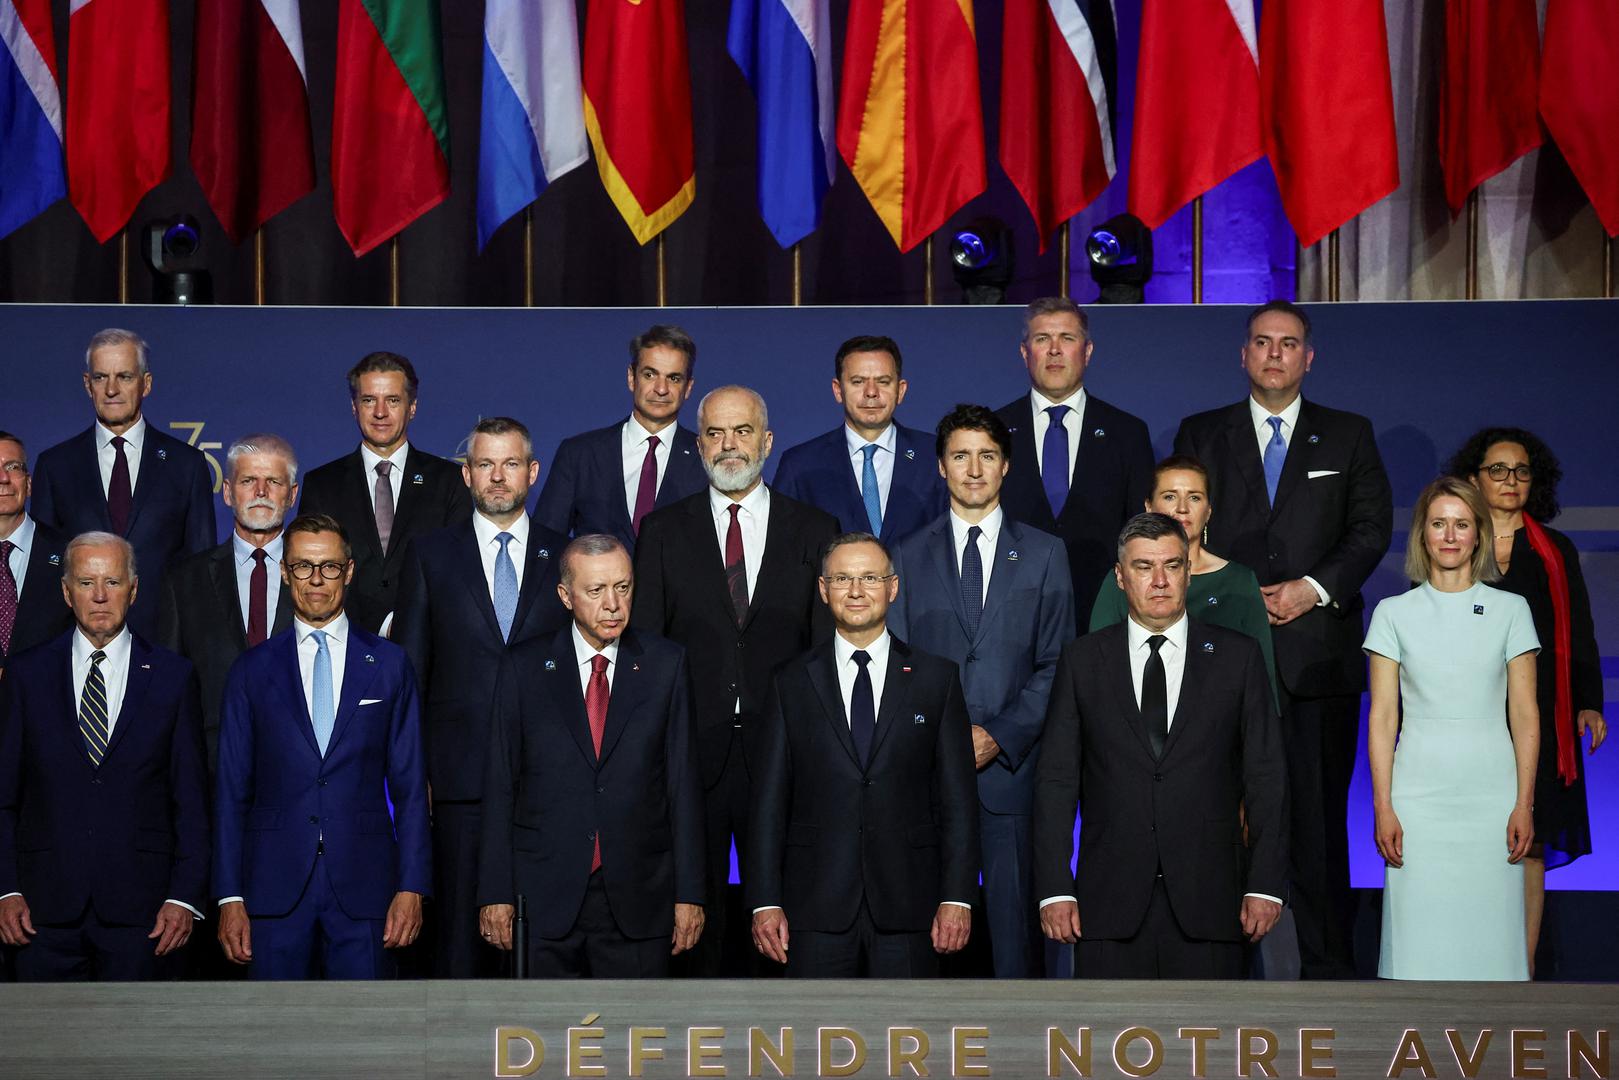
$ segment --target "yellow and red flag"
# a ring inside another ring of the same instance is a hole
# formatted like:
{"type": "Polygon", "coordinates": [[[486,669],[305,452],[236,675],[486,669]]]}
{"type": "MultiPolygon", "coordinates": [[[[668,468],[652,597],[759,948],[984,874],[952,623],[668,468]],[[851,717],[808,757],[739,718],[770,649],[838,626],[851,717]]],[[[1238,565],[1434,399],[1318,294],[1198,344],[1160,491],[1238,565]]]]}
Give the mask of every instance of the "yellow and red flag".
{"type": "Polygon", "coordinates": [[[972,0],[852,0],[848,18],[836,138],[841,156],[901,251],[910,251],[986,187],[984,134],[972,0]]]}

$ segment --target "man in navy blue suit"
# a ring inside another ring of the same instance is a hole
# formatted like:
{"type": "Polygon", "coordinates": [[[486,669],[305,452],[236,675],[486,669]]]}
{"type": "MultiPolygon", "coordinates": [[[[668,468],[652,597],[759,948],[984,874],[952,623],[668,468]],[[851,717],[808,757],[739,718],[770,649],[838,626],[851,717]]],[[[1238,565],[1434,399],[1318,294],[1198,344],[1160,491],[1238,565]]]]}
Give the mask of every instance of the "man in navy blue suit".
{"type": "Polygon", "coordinates": [[[61,587],[77,627],[47,644],[14,657],[6,672],[0,704],[0,942],[15,948],[15,970],[22,981],[153,979],[173,974],[175,961],[206,901],[210,855],[207,793],[197,684],[191,663],[136,636],[125,623],[138,589],[136,557],[127,540],[94,531],[68,544],[61,587]]]}
{"type": "Polygon", "coordinates": [[[469,439],[463,477],[472,494],[474,511],[463,521],[416,538],[405,555],[393,636],[410,657],[424,701],[424,732],[433,805],[433,844],[435,857],[434,974],[442,979],[498,975],[500,957],[478,936],[477,871],[486,748],[489,744],[497,678],[509,645],[553,634],[568,622],[557,592],[558,572],[566,538],[529,519],[525,501],[538,471],[527,427],[507,417],[480,420],[469,439]]]}
{"type": "Polygon", "coordinates": [[[213,884],[220,907],[219,939],[231,962],[250,965],[254,979],[375,979],[393,973],[389,950],[412,944],[421,928],[423,898],[431,893],[432,868],[428,801],[414,673],[402,649],[351,622],[342,605],[355,569],[348,541],[335,519],[304,514],[286,526],[282,570],[294,606],[294,626],[241,656],[227,679],[221,718],[213,884]]]}
{"type": "Polygon", "coordinates": [[[71,609],[61,602],[58,586],[66,540],[31,517],[27,511],[30,483],[25,446],[19,436],[0,430],[0,674],[4,669],[7,657],[57,637],[72,626],[71,609]]]}
{"type": "Polygon", "coordinates": [[[600,532],[617,537],[632,553],[645,514],[700,492],[708,485],[693,432],[678,424],[678,412],[692,391],[696,344],[679,326],[655,325],[631,340],[627,384],[632,396],[632,414],[626,420],[563,440],[535,509],[534,518],[556,533],[577,536],[600,532]]]}
{"type": "Polygon", "coordinates": [[[97,419],[90,429],[39,454],[32,481],[34,518],[67,537],[90,531],[108,531],[132,543],[144,584],[128,617],[131,629],[142,636],[153,637],[166,571],[178,558],[216,544],[212,478],[202,453],[146,423],[142,404],[153,388],[146,341],[128,330],[102,329],[88,343],[83,380],[97,419]]]}
{"type": "Polygon", "coordinates": [[[1030,832],[1035,769],[1053,675],[1064,645],[1073,637],[1074,601],[1062,541],[1014,519],[1004,511],[999,498],[1012,451],[1010,433],[995,414],[978,405],[958,405],[937,427],[937,461],[950,493],[950,511],[899,546],[893,560],[901,585],[887,618],[893,632],[916,648],[952,660],[960,666],[975,754],[985,905],[996,977],[1023,978],[1040,974],[1040,930],[1034,908],[1030,832]]]}
{"type": "Polygon", "coordinates": [[[907,391],[899,347],[893,339],[881,336],[858,336],[843,343],[836,352],[832,394],[844,409],[845,423],[833,431],[785,451],[771,486],[783,494],[814,506],[834,516],[844,531],[869,531],[890,546],[927,524],[944,511],[948,499],[932,457],[932,438],[925,432],[907,428],[894,421],[894,414],[907,391]]]}

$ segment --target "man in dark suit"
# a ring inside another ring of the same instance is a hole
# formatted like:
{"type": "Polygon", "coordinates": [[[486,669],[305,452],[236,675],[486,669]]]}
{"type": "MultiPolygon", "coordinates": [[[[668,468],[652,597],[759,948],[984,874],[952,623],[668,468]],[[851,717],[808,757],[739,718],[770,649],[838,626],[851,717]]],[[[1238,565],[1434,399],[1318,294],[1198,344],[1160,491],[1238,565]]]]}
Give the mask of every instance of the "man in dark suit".
{"type": "Polygon", "coordinates": [[[645,514],[701,492],[707,485],[694,433],[678,424],[678,413],[694,387],[695,341],[678,326],[655,325],[631,340],[627,383],[632,396],[632,414],[627,420],[565,439],[560,446],[535,508],[534,519],[564,536],[604,533],[617,537],[632,553],[645,514]]]}
{"type": "Polygon", "coordinates": [[[753,725],[766,698],[772,671],[830,632],[830,618],[817,590],[820,548],[837,533],[836,521],[824,513],[772,491],[759,478],[773,443],[765,403],[752,389],[730,385],[708,393],[699,406],[699,444],[710,485],[704,492],[649,515],[644,521],[635,570],[637,599],[631,618],[636,629],[666,637],[687,648],[690,663],[697,749],[705,798],[708,929],[692,959],[691,970],[698,975],[747,970],[753,954],[740,927],[731,934],[729,963],[721,952],[726,933],[725,908],[733,835],[745,883],[753,725]]]}
{"type": "Polygon", "coordinates": [[[1251,390],[1244,402],[1186,418],[1176,435],[1175,450],[1198,457],[1208,469],[1210,503],[1217,509],[1209,521],[1206,547],[1251,568],[1258,577],[1272,624],[1292,797],[1291,898],[1304,978],[1354,978],[1346,798],[1356,756],[1361,694],[1367,686],[1360,589],[1389,548],[1393,527],[1391,489],[1368,419],[1303,400],[1301,385],[1313,359],[1308,315],[1294,304],[1277,300],[1252,312],[1242,355],[1251,390]]]}
{"type": "Polygon", "coordinates": [[[347,599],[348,615],[369,633],[389,634],[405,550],[411,537],[463,520],[471,508],[457,463],[421,451],[408,442],[408,428],[418,405],[419,381],[411,361],[394,353],[374,352],[361,359],[347,374],[352,409],[363,439],[356,451],[312,470],[304,481],[299,513],[329,515],[344,527],[354,550],[355,578],[347,599]]]}
{"type": "Polygon", "coordinates": [[[190,663],[133,635],[125,622],[139,585],[134,551],[126,539],[94,531],[75,538],[68,546],[60,585],[77,628],[14,659],[6,673],[0,705],[0,942],[14,948],[15,971],[22,981],[153,979],[173,975],[175,952],[187,941],[206,897],[210,854],[208,804],[196,681],[190,663]]]}
{"type": "Polygon", "coordinates": [[[796,977],[916,978],[937,974],[938,957],[959,951],[969,938],[979,855],[969,720],[955,663],[911,648],[888,632],[885,613],[901,586],[883,546],[869,533],[848,533],[830,542],[818,586],[836,625],[835,635],[780,669],[759,727],[748,879],[744,882],[756,948],[796,977]]]}
{"type": "Polygon", "coordinates": [[[57,588],[66,541],[58,534],[35,521],[27,512],[30,484],[25,445],[18,436],[0,430],[0,678],[9,657],[57,637],[72,626],[72,610],[62,603],[57,588]]]}
{"type": "Polygon", "coordinates": [[[1077,640],[1065,649],[1055,678],[1037,774],[1033,824],[1036,886],[1043,930],[1052,939],[1077,944],[1076,973],[1083,978],[1241,978],[1244,941],[1259,941],[1279,919],[1287,879],[1287,782],[1280,732],[1261,649],[1246,635],[1190,620],[1185,609],[1189,572],[1188,541],[1178,522],[1165,515],[1146,512],[1129,521],[1119,536],[1116,578],[1130,606],[1127,620],[1077,640]],[[1081,818],[1077,874],[1070,872],[1076,805],[1081,818]]]}
{"type": "Polygon", "coordinates": [[[844,342],[836,352],[832,394],[843,407],[845,423],[833,431],[785,451],[772,483],[777,492],[819,508],[837,518],[843,530],[870,531],[890,546],[926,525],[944,511],[948,501],[931,453],[932,440],[927,433],[902,426],[892,419],[907,390],[899,348],[893,338],[861,335],[844,342]]]}
{"type": "Polygon", "coordinates": [[[1067,558],[1061,542],[1006,515],[999,500],[1011,453],[1011,435],[996,415],[980,405],[958,405],[938,426],[936,461],[949,489],[950,512],[901,544],[893,557],[899,592],[887,615],[890,632],[914,647],[958,663],[971,727],[976,770],[984,897],[995,976],[1023,979],[1041,973],[1040,936],[1032,890],[1030,820],[1036,766],[1052,678],[1063,647],[1073,637],[1074,613],[1067,558]]]}
{"type": "Polygon", "coordinates": [[[515,897],[530,899],[529,975],[540,977],[641,978],[667,975],[671,956],[691,949],[702,933],[706,892],[702,796],[689,723],[690,701],[685,650],[661,638],[628,629],[634,586],[630,554],[615,537],[588,533],[566,546],[557,593],[573,617],[567,629],[513,646],[502,672],[487,779],[480,867],[481,929],[501,949],[511,949],[515,897]]]}
{"type": "Polygon", "coordinates": [[[469,437],[463,475],[475,508],[464,520],[413,539],[404,559],[393,636],[411,659],[424,703],[427,768],[434,809],[435,898],[433,917],[434,974],[442,979],[498,976],[501,959],[478,935],[478,852],[486,751],[490,738],[497,678],[509,644],[552,635],[568,621],[557,593],[558,569],[566,538],[529,519],[525,501],[539,470],[527,428],[515,419],[497,417],[480,420],[469,437]]]}
{"type": "Polygon", "coordinates": [[[354,625],[342,608],[354,567],[347,539],[335,519],[303,514],[287,525],[282,569],[294,610],[293,627],[242,655],[227,679],[220,731],[213,883],[220,909],[219,939],[229,961],[246,965],[255,980],[384,978],[394,971],[389,950],[412,944],[422,924],[422,899],[432,893],[429,813],[414,673],[401,648],[354,625]]]}
{"type": "Polygon", "coordinates": [[[147,343],[129,330],[107,329],[94,334],[87,348],[84,385],[97,417],[92,428],[39,454],[32,481],[32,515],[46,526],[67,537],[90,531],[109,531],[131,542],[145,583],[129,615],[130,627],[138,635],[153,636],[165,574],[176,559],[217,543],[210,471],[202,453],[147,424],[141,408],[152,387],[147,343]]]}
{"type": "Polygon", "coordinates": [[[290,445],[276,435],[264,433],[239,438],[227,450],[223,499],[235,517],[232,536],[222,544],[181,561],[166,578],[158,622],[158,644],[189,659],[197,669],[201,691],[204,733],[210,777],[216,773],[220,708],[227,674],[239,655],[292,625],[292,604],[279,570],[283,554],[282,528],[298,493],[296,457],[290,445]]]}
{"type": "Polygon", "coordinates": [[[1141,420],[1088,393],[1082,383],[1094,349],[1085,314],[1068,298],[1043,298],[1027,306],[1020,350],[1031,381],[1030,393],[997,411],[1013,435],[1013,456],[1001,499],[1011,517],[1061,538],[1067,547],[1076,606],[1076,628],[1082,632],[1100,585],[1113,562],[1113,544],[1122,523],[1136,513],[1151,492],[1154,459],[1148,430],[1141,420]]]}

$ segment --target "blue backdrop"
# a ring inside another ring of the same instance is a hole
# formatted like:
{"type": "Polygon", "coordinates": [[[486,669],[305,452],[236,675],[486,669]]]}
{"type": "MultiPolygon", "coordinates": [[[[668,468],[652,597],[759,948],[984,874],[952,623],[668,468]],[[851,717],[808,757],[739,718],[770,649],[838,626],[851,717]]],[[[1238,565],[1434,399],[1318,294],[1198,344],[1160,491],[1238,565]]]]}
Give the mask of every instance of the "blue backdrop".
{"type": "MultiPolygon", "coordinates": [[[[365,352],[386,348],[411,357],[423,381],[412,441],[432,452],[454,456],[479,415],[513,414],[532,428],[543,464],[562,437],[627,415],[626,342],[652,322],[679,322],[699,343],[696,392],[734,381],[754,386],[769,402],[777,452],[841,423],[829,390],[834,350],[843,339],[861,333],[891,334],[904,349],[910,390],[900,419],[924,428],[959,400],[999,407],[1027,389],[1016,346],[1021,327],[1017,308],[396,309],[5,306],[0,320],[0,427],[24,436],[32,454],[86,427],[92,416],[80,382],[84,343],[97,328],[122,325],[151,341],[154,382],[147,417],[223,461],[223,448],[237,435],[268,428],[290,439],[305,469],[350,451],[357,441],[343,376],[365,352]]],[[[1392,479],[1397,510],[1394,548],[1368,586],[1369,603],[1405,587],[1399,570],[1412,499],[1471,430],[1486,424],[1516,424],[1536,430],[1554,446],[1564,466],[1562,527],[1579,547],[1595,610],[1612,722],[1619,655],[1619,425],[1611,412],[1619,387],[1611,351],[1619,337],[1619,305],[1604,300],[1321,305],[1311,309],[1318,352],[1304,391],[1314,399],[1371,416],[1392,479]]],[[[1160,452],[1166,452],[1181,416],[1241,399],[1247,387],[1238,362],[1246,309],[1220,305],[1092,308],[1096,352],[1086,383],[1092,392],[1146,419],[1160,452]]],[[[1550,875],[1551,888],[1619,889],[1619,748],[1619,743],[1587,759],[1596,853],[1550,875]]],[[[1371,836],[1369,783],[1362,754],[1350,815],[1356,886],[1382,885],[1371,836]]],[[[684,418],[694,423],[696,395],[684,418]]]]}

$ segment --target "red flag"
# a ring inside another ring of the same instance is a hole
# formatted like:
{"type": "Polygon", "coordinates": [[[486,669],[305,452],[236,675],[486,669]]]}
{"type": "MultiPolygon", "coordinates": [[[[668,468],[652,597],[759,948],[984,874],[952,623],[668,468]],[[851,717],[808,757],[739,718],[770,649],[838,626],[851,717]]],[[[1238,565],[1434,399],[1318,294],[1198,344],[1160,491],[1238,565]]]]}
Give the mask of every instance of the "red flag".
{"type": "Polygon", "coordinates": [[[315,172],[298,0],[198,0],[195,23],[191,163],[211,207],[234,244],[315,187],[315,172]]]}
{"type": "Polygon", "coordinates": [[[1042,253],[1053,230],[1088,206],[1107,186],[1115,172],[1112,112],[1116,93],[1117,44],[1110,0],[1006,0],[1004,8],[999,152],[1002,165],[1034,217],[1042,253]]]}
{"type": "Polygon", "coordinates": [[[1260,157],[1262,152],[1256,31],[1252,0],[1144,0],[1128,201],[1132,213],[1154,229],[1183,206],[1260,157]]]}
{"type": "Polygon", "coordinates": [[[1619,6],[1582,0],[1549,0],[1546,16],[1539,106],[1547,130],[1571,167],[1610,237],[1619,234],[1619,6]]]}
{"type": "Polygon", "coordinates": [[[69,24],[69,58],[66,139],[69,194],[74,205],[98,241],[104,242],[124,228],[142,197],[169,175],[171,99],[168,0],[72,0],[69,24]]]}
{"type": "Polygon", "coordinates": [[[1446,0],[1445,72],[1440,88],[1439,151],[1447,200],[1453,214],[1459,213],[1468,196],[1481,182],[1497,174],[1543,141],[1537,114],[1539,34],[1534,0],[1446,0]]]}
{"type": "Polygon", "coordinates": [[[1387,37],[1382,0],[1266,0],[1262,10],[1260,61],[1261,104],[1265,147],[1275,173],[1282,202],[1301,245],[1308,247],[1399,187],[1399,171],[1387,37]]]}

